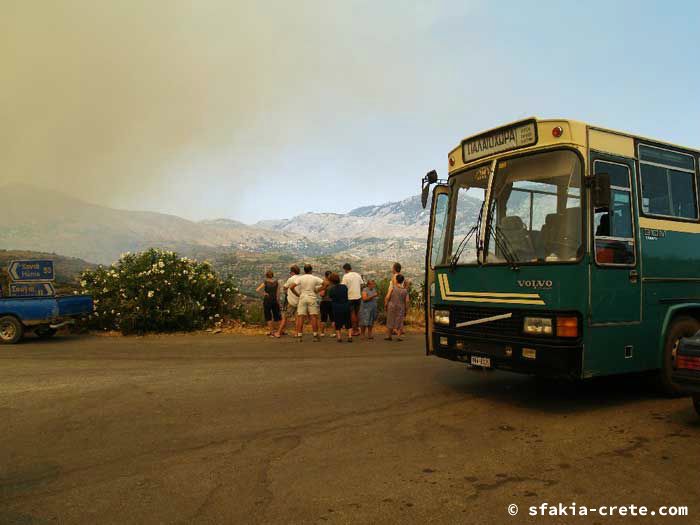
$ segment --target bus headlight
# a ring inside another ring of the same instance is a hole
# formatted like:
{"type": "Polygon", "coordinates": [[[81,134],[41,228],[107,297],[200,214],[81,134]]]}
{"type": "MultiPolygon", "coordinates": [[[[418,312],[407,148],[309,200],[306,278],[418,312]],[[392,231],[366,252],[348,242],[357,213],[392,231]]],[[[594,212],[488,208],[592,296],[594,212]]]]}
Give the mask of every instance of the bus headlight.
{"type": "Polygon", "coordinates": [[[450,314],[449,310],[434,310],[434,323],[438,325],[449,326],[450,322],[450,314]]]}
{"type": "Polygon", "coordinates": [[[553,336],[553,323],[551,318],[529,317],[524,317],[523,332],[529,335],[540,335],[553,336]]]}

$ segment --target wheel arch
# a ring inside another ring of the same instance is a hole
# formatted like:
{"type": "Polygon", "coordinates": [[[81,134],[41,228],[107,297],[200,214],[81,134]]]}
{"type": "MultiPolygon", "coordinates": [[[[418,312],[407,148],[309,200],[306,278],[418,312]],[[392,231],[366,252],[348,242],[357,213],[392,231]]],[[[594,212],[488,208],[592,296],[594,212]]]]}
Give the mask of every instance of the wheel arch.
{"type": "Polygon", "coordinates": [[[667,332],[674,319],[682,315],[693,317],[700,322],[700,303],[683,303],[681,304],[673,305],[667,310],[662,323],[661,328],[659,342],[659,350],[661,355],[663,355],[667,332]]]}
{"type": "Polygon", "coordinates": [[[2,313],[4,312],[0,311],[0,318],[5,317],[12,317],[16,319],[18,321],[24,326],[26,326],[24,320],[19,316],[15,313],[11,312],[2,313]]]}

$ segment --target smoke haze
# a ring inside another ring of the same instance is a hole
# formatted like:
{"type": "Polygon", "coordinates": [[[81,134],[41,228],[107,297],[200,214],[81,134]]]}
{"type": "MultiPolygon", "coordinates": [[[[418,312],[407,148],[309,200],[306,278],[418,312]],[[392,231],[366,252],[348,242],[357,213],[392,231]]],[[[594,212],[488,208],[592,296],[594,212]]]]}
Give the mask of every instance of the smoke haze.
{"type": "MultiPolygon", "coordinates": [[[[117,2],[71,1],[52,2],[0,0],[0,120],[0,183],[21,181],[65,192],[85,200],[118,207],[169,212],[192,218],[224,216],[250,221],[318,210],[343,211],[360,205],[401,198],[416,192],[421,174],[434,167],[444,170],[446,152],[464,135],[537,112],[572,117],[643,131],[659,119],[633,121],[631,103],[645,95],[622,79],[622,86],[592,82],[584,54],[582,72],[566,71],[560,67],[567,48],[550,50],[539,55],[518,45],[528,33],[536,46],[548,46],[557,39],[531,31],[533,19],[544,25],[544,16],[581,16],[580,8],[571,8],[572,13],[536,14],[534,9],[513,7],[493,14],[485,3],[448,2],[434,7],[422,4],[359,1],[349,2],[121,1],[117,2]],[[554,63],[561,75],[558,93],[546,93],[542,71],[552,72],[554,63]],[[606,89],[605,97],[581,93],[592,86],[606,89]],[[616,107],[617,115],[611,117],[606,104],[616,107]],[[343,186],[342,193],[328,191],[343,186]]],[[[584,34],[585,24],[583,29],[561,28],[569,42],[584,34]]],[[[683,143],[698,139],[697,132],[680,137],[683,143]]]]}

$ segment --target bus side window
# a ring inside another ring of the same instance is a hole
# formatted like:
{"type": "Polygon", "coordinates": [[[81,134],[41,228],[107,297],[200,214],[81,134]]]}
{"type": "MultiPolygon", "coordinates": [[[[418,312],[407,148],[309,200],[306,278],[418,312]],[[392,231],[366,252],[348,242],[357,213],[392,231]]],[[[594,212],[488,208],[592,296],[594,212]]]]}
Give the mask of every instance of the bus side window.
{"type": "Polygon", "coordinates": [[[635,264],[635,250],[632,217],[632,205],[631,184],[629,167],[623,164],[601,161],[594,161],[594,173],[609,173],[611,183],[610,208],[594,208],[595,261],[600,265],[620,265],[629,266],[635,264]]]}
{"type": "Polygon", "coordinates": [[[698,216],[696,197],[695,159],[690,155],[671,150],[640,144],[639,150],[642,202],[642,210],[644,214],[681,219],[696,220],[698,216]]]}

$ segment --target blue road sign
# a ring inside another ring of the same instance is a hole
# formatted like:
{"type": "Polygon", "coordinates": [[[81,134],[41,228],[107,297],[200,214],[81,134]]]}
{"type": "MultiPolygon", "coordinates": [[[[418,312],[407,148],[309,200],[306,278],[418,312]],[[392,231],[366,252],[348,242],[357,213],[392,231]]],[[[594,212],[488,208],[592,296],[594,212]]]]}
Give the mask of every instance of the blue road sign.
{"type": "Polygon", "coordinates": [[[9,284],[10,290],[10,296],[15,297],[53,297],[55,294],[55,290],[53,284],[49,282],[39,283],[41,282],[29,282],[25,283],[19,282],[20,283],[13,282],[9,284]]]}
{"type": "Polygon", "coordinates": [[[9,267],[9,272],[10,278],[14,281],[54,281],[54,268],[53,261],[49,260],[19,260],[17,261],[11,261],[9,267]]]}

